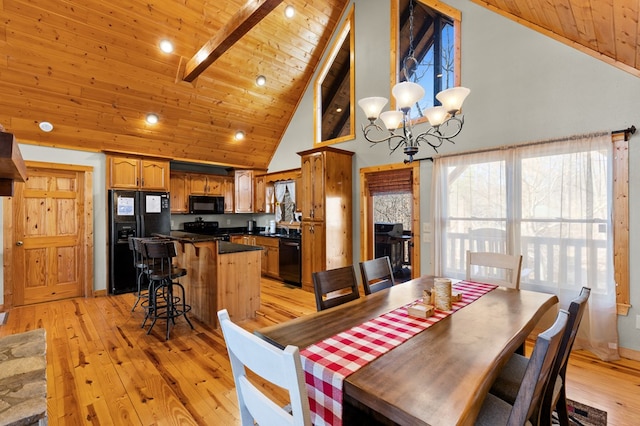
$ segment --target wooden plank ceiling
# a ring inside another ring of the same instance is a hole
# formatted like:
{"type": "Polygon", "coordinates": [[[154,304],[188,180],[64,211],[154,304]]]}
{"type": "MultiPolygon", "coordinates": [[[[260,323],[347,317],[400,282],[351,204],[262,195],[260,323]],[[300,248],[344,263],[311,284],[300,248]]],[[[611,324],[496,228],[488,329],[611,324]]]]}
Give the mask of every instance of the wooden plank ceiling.
{"type": "Polygon", "coordinates": [[[632,74],[640,77],[640,0],[471,0],[476,3],[499,13],[509,18],[622,69],[632,74]]]}
{"type": "MultiPolygon", "coordinates": [[[[187,62],[208,42],[216,40],[250,3],[274,0],[167,0],[151,3],[140,0],[0,0],[1,21],[0,26],[0,123],[20,141],[45,145],[100,151],[106,150],[157,156],[185,161],[199,161],[237,167],[266,169],[348,1],[344,0],[287,0],[279,4],[229,47],[191,83],[182,79],[187,62]],[[170,54],[163,53],[157,48],[161,39],[172,40],[176,49],[170,54]],[[50,134],[39,131],[37,123],[49,120],[55,128],[50,134]],[[150,111],[158,114],[160,122],[153,126],[145,123],[144,118],[150,111]],[[284,7],[290,4],[297,10],[292,20],[284,18],[284,7]],[[259,88],[254,81],[259,74],[267,77],[267,85],[259,88]],[[245,131],[245,141],[234,141],[235,130],[245,131]]],[[[481,5],[640,76],[639,0],[472,0],[481,5]]]]}
{"type": "Polygon", "coordinates": [[[247,5],[261,0],[166,0],[155,2],[140,0],[1,0],[0,47],[0,123],[20,141],[52,146],[137,153],[189,161],[200,161],[239,167],[266,169],[346,4],[347,0],[289,0],[280,3],[206,69],[191,83],[182,80],[185,64],[247,5]],[[176,48],[172,54],[162,53],[157,46],[162,39],[172,40],[176,48]],[[152,127],[143,120],[149,111],[158,114],[160,122],[152,127]],[[47,120],[54,125],[53,131],[47,134],[39,130],[38,123],[47,120]],[[292,5],[296,12],[292,20],[283,16],[286,5],[292,5]],[[254,83],[258,75],[266,76],[267,84],[260,88],[254,83]],[[245,131],[246,139],[240,142],[233,139],[236,130],[245,131]]]}

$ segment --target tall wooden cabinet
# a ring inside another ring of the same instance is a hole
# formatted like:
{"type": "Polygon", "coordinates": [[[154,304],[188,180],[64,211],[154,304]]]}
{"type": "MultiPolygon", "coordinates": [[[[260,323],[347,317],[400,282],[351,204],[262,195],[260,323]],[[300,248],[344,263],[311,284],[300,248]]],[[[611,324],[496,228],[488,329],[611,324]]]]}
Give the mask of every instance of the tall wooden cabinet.
{"type": "Polygon", "coordinates": [[[327,270],[349,265],[353,263],[352,246],[352,152],[329,147],[323,147],[297,153],[301,156],[300,204],[302,213],[302,288],[308,291],[314,291],[311,275],[315,271],[327,270]]]}

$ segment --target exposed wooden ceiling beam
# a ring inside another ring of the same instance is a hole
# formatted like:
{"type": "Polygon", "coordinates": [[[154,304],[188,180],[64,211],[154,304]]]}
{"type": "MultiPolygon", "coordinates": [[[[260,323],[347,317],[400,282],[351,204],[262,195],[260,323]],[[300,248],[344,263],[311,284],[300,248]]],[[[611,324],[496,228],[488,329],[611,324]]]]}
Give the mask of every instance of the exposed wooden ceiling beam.
{"type": "Polygon", "coordinates": [[[242,9],[231,18],[228,23],[197,52],[186,64],[183,79],[185,81],[191,82],[230,48],[274,9],[284,0],[249,0],[242,9]]]}

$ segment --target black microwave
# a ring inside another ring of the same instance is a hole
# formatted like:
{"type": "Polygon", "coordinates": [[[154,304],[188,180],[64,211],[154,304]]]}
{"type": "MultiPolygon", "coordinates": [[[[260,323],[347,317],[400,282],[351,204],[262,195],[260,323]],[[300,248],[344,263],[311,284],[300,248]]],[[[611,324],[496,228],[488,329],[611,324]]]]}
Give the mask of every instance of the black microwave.
{"type": "Polygon", "coordinates": [[[224,197],[220,196],[198,196],[191,195],[189,198],[189,213],[194,214],[224,214],[224,197]]]}

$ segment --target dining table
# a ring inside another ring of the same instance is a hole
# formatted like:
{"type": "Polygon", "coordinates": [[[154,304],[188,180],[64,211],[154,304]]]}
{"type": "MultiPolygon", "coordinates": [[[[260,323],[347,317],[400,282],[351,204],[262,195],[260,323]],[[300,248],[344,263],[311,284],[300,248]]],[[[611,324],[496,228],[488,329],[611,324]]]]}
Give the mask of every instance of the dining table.
{"type": "MultiPolygon", "coordinates": [[[[363,409],[390,424],[411,425],[473,425],[492,383],[513,352],[521,346],[546,312],[559,302],[554,294],[497,287],[456,311],[449,314],[392,349],[372,360],[344,378],[342,396],[346,405],[363,409]]],[[[434,282],[434,276],[423,276],[338,306],[254,331],[256,335],[281,348],[291,345],[303,349],[350,329],[404,307],[422,298],[425,290],[432,291],[434,282]]]]}

